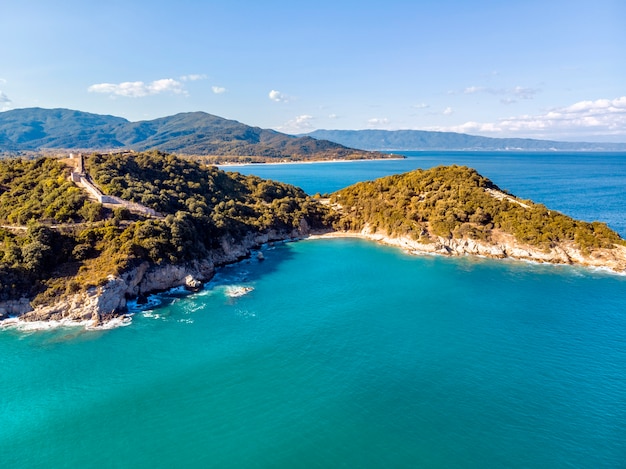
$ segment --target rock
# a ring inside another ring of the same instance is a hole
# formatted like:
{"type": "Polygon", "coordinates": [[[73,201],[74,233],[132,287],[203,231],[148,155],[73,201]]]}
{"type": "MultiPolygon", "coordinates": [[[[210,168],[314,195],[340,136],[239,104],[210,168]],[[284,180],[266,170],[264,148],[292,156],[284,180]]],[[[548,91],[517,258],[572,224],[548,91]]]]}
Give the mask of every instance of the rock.
{"type": "Polygon", "coordinates": [[[91,320],[92,322],[92,327],[97,327],[101,325],[101,319],[100,314],[96,311],[95,310],[92,314],[91,320]]]}
{"type": "Polygon", "coordinates": [[[184,284],[186,289],[192,291],[198,291],[202,288],[203,284],[200,280],[195,279],[192,275],[187,275],[184,280],[184,284]]]}
{"type": "Polygon", "coordinates": [[[28,299],[26,298],[22,298],[18,300],[11,300],[3,302],[0,302],[0,319],[7,318],[13,316],[20,316],[27,313],[33,309],[28,299]]]}

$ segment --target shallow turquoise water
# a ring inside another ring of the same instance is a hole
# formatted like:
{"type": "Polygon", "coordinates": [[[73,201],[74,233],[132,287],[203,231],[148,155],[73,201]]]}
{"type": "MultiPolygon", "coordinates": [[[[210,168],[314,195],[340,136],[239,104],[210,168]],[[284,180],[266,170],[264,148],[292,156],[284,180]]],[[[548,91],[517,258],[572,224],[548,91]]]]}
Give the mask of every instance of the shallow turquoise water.
{"type": "Polygon", "coordinates": [[[624,309],[626,278],[574,268],[481,260],[407,256],[398,250],[358,240],[305,240],[266,249],[264,262],[253,260],[224,268],[199,296],[162,298],[167,304],[151,311],[137,312],[131,326],[97,333],[70,329],[32,333],[5,331],[0,335],[0,355],[2,359],[0,451],[3,467],[615,467],[622,467],[626,457],[626,316],[624,309]],[[232,298],[225,294],[227,285],[254,287],[248,295],[232,298]]]}
{"type": "MultiPolygon", "coordinates": [[[[250,260],[225,268],[199,295],[161,295],[162,306],[136,313],[130,326],[106,331],[85,331],[77,328],[32,332],[0,330],[0,467],[213,467],[217,468],[438,467],[626,467],[626,277],[577,268],[464,258],[417,257],[360,240],[338,239],[298,241],[264,248],[265,261],[250,260]],[[228,297],[231,287],[255,288],[243,297],[228,297]]],[[[626,160],[618,155],[541,156],[537,155],[420,154],[403,161],[246,167],[264,176],[301,184],[310,192],[334,190],[354,181],[442,163],[473,165],[505,189],[586,219],[602,219],[625,235],[626,160]]]]}

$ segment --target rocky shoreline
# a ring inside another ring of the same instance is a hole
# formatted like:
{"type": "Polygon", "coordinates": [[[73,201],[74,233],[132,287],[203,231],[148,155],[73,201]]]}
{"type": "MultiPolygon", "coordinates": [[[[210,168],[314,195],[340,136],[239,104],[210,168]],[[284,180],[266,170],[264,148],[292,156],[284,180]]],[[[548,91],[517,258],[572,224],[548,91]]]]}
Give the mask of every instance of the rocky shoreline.
{"type": "Polygon", "coordinates": [[[406,237],[395,237],[373,232],[366,227],[361,231],[332,231],[312,234],[307,224],[303,223],[300,227],[290,232],[271,231],[263,234],[251,234],[238,244],[232,239],[222,238],[220,248],[214,251],[207,258],[177,265],[155,265],[145,262],[117,277],[111,276],[105,285],[65,297],[54,303],[33,308],[27,299],[0,302],[0,326],[32,322],[84,325],[89,328],[106,327],[107,323],[125,318],[127,313],[127,300],[135,298],[144,298],[152,294],[183,286],[190,291],[197,291],[212,278],[217,267],[236,262],[250,256],[253,250],[268,242],[307,238],[312,239],[324,238],[355,237],[397,247],[414,254],[429,254],[449,256],[476,256],[498,259],[511,259],[541,263],[576,265],[604,269],[621,274],[626,274],[626,247],[617,245],[612,249],[595,249],[587,256],[572,244],[562,243],[548,250],[518,243],[513,236],[502,232],[494,233],[493,242],[488,243],[470,239],[452,239],[436,237],[425,243],[406,237]]]}
{"type": "Polygon", "coordinates": [[[212,278],[217,267],[236,262],[250,256],[252,250],[270,242],[302,238],[311,234],[308,225],[304,221],[300,227],[289,232],[270,231],[262,234],[250,234],[236,244],[232,238],[225,237],[220,240],[220,248],[212,252],[207,258],[183,264],[152,265],[146,261],[119,276],[110,276],[107,283],[102,286],[91,288],[86,291],[64,297],[53,303],[41,306],[33,307],[27,299],[0,302],[0,326],[31,322],[55,322],[65,325],[75,324],[93,328],[104,326],[111,321],[119,320],[127,314],[127,300],[135,298],[144,298],[149,295],[182,286],[191,291],[198,291],[203,284],[212,278]]]}
{"type": "Polygon", "coordinates": [[[589,255],[585,255],[571,243],[561,243],[550,249],[546,250],[517,242],[512,235],[502,232],[493,233],[494,241],[490,243],[466,238],[462,239],[435,237],[428,243],[420,242],[408,237],[401,237],[389,236],[371,231],[367,226],[362,231],[336,231],[312,236],[312,238],[326,238],[353,237],[371,240],[383,244],[398,247],[410,253],[417,254],[431,254],[449,256],[465,256],[469,255],[497,259],[510,259],[543,263],[567,265],[578,265],[588,267],[605,269],[618,274],[626,274],[626,246],[615,245],[613,249],[594,249],[589,255]]]}

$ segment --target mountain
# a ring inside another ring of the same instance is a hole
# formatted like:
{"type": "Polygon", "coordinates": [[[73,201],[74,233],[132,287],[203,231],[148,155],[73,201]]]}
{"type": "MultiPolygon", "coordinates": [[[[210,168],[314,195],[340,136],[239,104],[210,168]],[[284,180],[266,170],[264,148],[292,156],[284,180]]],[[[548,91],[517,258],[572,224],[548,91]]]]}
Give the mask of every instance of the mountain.
{"type": "Polygon", "coordinates": [[[230,120],[202,112],[181,113],[176,115],[147,121],[131,122],[123,118],[65,109],[26,108],[0,112],[0,153],[33,152],[53,149],[95,151],[129,149],[140,151],[152,149],[191,155],[211,155],[226,160],[253,160],[290,159],[294,160],[315,159],[340,159],[373,158],[387,156],[348,148],[339,144],[309,137],[295,137],[271,130],[248,126],[234,120],[230,120]]]}
{"type": "Polygon", "coordinates": [[[90,148],[96,146],[103,148],[112,148],[124,146],[116,138],[111,129],[129,122],[122,118],[111,116],[100,115],[65,109],[52,109],[30,108],[13,110],[0,113],[0,151],[20,151],[38,150],[44,148],[90,148]]]}
{"type": "Polygon", "coordinates": [[[495,151],[509,150],[542,151],[626,151],[626,143],[563,142],[544,140],[513,138],[495,138],[476,136],[451,132],[442,132],[411,130],[399,130],[395,131],[379,130],[317,130],[306,135],[314,138],[327,140],[351,147],[366,150],[390,151],[430,150],[472,150],[495,151]]]}

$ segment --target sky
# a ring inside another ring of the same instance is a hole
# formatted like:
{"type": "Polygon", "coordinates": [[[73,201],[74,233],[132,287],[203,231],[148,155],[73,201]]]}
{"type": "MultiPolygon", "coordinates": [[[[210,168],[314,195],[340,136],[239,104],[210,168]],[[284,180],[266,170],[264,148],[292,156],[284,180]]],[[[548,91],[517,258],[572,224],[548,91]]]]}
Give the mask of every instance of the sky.
{"type": "Polygon", "coordinates": [[[457,0],[315,1],[111,0],[96,2],[65,0],[4,0],[0,12],[0,111],[29,107],[64,108],[123,117],[131,121],[148,120],[181,112],[202,111],[255,126],[291,133],[305,133],[317,129],[407,129],[451,131],[494,137],[517,137],[575,141],[626,142],[626,0],[457,0]]]}

